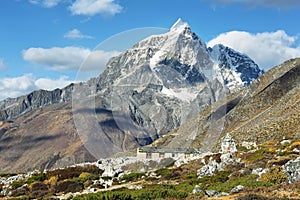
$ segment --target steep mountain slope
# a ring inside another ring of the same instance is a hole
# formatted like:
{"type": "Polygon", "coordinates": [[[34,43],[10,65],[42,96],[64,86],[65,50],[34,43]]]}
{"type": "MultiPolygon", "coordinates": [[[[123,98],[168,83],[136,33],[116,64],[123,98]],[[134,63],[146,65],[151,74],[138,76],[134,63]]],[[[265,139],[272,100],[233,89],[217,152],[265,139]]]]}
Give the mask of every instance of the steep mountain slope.
{"type": "Polygon", "coordinates": [[[163,138],[156,141],[153,145],[160,146],[187,146],[202,147],[202,150],[214,150],[219,142],[220,137],[227,133],[231,134],[239,145],[244,141],[262,143],[266,141],[273,140],[279,141],[285,138],[300,138],[300,109],[299,105],[300,93],[300,59],[292,59],[272,69],[261,76],[248,87],[238,92],[231,94],[222,100],[213,104],[203,111],[195,118],[186,123],[163,138]]]}
{"type": "Polygon", "coordinates": [[[35,91],[27,95],[14,99],[8,99],[0,102],[0,121],[12,123],[1,130],[0,140],[1,148],[0,166],[5,170],[10,170],[8,166],[15,166],[15,169],[29,169],[29,165],[25,161],[28,156],[36,155],[30,158],[38,166],[49,168],[91,159],[96,159],[110,156],[118,152],[149,144],[158,138],[189,120],[209,105],[223,98],[229,93],[241,89],[263,73],[255,63],[247,56],[224,46],[218,45],[212,48],[207,48],[205,44],[196,34],[192,32],[188,24],[179,19],[166,34],[154,35],[139,42],[119,55],[110,59],[103,74],[84,83],[72,84],[65,88],[52,91],[35,91]],[[26,147],[24,152],[23,145],[32,141],[38,140],[38,146],[33,144],[26,147]],[[49,147],[52,139],[55,144],[53,148],[49,147]],[[79,154],[75,154],[79,149],[85,149],[79,154]],[[47,151],[42,155],[44,145],[47,151]],[[51,164],[44,164],[49,160],[51,160],[51,164]],[[7,155],[17,154],[11,158],[7,155]],[[67,116],[61,120],[61,116],[67,116]],[[52,159],[53,155],[58,159],[52,159]]]}
{"type": "MultiPolygon", "coordinates": [[[[253,80],[263,73],[255,63],[247,56],[226,47],[218,46],[212,49],[208,49],[205,44],[196,34],[192,32],[188,24],[183,22],[179,19],[172,27],[169,32],[164,34],[151,36],[138,43],[131,48],[108,62],[106,70],[96,79],[91,80],[90,85],[97,85],[96,90],[98,94],[103,96],[105,100],[107,108],[116,113],[122,112],[129,120],[131,125],[137,125],[148,130],[154,130],[149,132],[149,135],[162,134],[173,129],[200,111],[206,106],[226,96],[228,92],[238,90],[249,84],[253,80]]],[[[80,102],[86,94],[86,88],[83,95],[78,95],[80,102]]],[[[93,94],[93,87],[89,94],[93,94]]]]}
{"type": "Polygon", "coordinates": [[[63,157],[67,157],[66,155],[67,151],[73,148],[70,159],[79,159],[76,161],[82,161],[92,159],[84,158],[84,154],[79,156],[80,150],[80,141],[76,132],[76,130],[72,122],[72,113],[68,104],[56,104],[46,107],[37,109],[29,115],[21,117],[13,122],[5,124],[5,127],[2,127],[1,132],[0,148],[1,152],[0,157],[0,165],[1,171],[20,171],[34,169],[49,168],[54,167],[56,162],[63,157]]]}

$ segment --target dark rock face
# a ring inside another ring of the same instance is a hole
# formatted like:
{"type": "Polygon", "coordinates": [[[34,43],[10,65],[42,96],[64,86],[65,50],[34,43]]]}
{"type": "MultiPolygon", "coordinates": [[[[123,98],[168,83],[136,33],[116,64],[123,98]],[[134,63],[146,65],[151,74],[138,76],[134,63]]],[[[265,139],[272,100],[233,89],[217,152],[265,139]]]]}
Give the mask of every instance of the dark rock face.
{"type": "MultiPolygon", "coordinates": [[[[244,86],[248,86],[251,82],[258,78],[260,75],[264,73],[264,71],[260,69],[256,63],[250,58],[247,55],[239,53],[232,49],[219,44],[219,45],[214,46],[213,48],[209,48],[209,51],[217,63],[223,68],[229,69],[233,69],[233,71],[240,74],[240,78],[244,85],[244,86]]],[[[225,79],[226,83],[226,84],[231,81],[225,79]]]]}

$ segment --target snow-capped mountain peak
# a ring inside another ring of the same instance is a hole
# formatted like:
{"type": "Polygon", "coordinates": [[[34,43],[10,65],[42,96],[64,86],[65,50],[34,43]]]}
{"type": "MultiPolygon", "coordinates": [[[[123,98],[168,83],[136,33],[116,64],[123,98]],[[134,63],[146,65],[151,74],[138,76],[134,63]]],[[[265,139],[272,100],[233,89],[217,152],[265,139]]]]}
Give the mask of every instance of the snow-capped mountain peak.
{"type": "Polygon", "coordinates": [[[129,82],[136,79],[131,79],[132,75],[136,73],[146,66],[152,74],[155,84],[159,84],[168,89],[174,89],[177,91],[195,86],[198,91],[198,86],[207,81],[212,81],[216,79],[223,85],[227,87],[230,91],[234,91],[249,84],[262,73],[256,64],[247,56],[224,46],[220,45],[213,48],[207,48],[205,42],[192,31],[188,24],[179,18],[171,28],[165,33],[148,37],[134,45],[131,49],[126,50],[108,64],[108,69],[103,73],[106,74],[105,80],[116,83],[129,82]],[[120,72],[118,78],[116,75],[116,71],[120,72]],[[122,63],[122,65],[115,65],[115,63],[122,63]],[[111,69],[115,72],[110,72],[111,69]],[[114,66],[112,69],[110,66],[114,66]]]}
{"type": "Polygon", "coordinates": [[[214,70],[216,75],[219,80],[223,80],[228,88],[232,91],[248,85],[260,75],[264,73],[254,61],[250,57],[245,54],[236,51],[232,49],[221,44],[218,44],[211,48],[208,48],[212,59],[215,65],[214,70]]]}
{"type": "Polygon", "coordinates": [[[181,30],[186,28],[190,28],[189,27],[188,23],[184,22],[183,22],[181,18],[178,18],[178,19],[170,29],[170,31],[174,31],[181,30]]]}

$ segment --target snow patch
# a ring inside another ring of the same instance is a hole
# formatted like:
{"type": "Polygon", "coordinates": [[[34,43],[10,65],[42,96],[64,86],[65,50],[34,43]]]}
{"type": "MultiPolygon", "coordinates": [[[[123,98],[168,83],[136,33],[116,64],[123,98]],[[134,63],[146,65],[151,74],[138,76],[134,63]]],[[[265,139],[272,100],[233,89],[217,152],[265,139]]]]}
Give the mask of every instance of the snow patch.
{"type": "Polygon", "coordinates": [[[193,100],[197,97],[197,91],[193,91],[192,89],[186,88],[173,89],[169,89],[165,87],[164,86],[161,92],[166,95],[169,96],[175,97],[183,101],[185,101],[189,102],[193,100]]]}

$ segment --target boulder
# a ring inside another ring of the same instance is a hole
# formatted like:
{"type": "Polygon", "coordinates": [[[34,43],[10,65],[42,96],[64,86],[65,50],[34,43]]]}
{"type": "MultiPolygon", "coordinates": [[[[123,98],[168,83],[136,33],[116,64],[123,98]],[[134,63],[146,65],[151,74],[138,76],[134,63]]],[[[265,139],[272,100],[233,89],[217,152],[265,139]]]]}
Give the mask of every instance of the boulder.
{"type": "Polygon", "coordinates": [[[196,185],[193,190],[192,193],[194,194],[198,194],[203,192],[200,187],[199,185],[196,185]]]}
{"type": "Polygon", "coordinates": [[[231,193],[238,193],[244,190],[244,186],[240,185],[239,185],[235,187],[231,190],[231,193]]]}
{"type": "Polygon", "coordinates": [[[300,179],[300,157],[298,157],[294,160],[291,160],[284,165],[283,169],[286,174],[288,178],[290,183],[294,183],[295,181],[299,181],[300,179]]]}
{"type": "Polygon", "coordinates": [[[205,194],[209,197],[215,197],[217,194],[218,196],[218,192],[214,190],[205,190],[205,194]]]}

